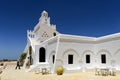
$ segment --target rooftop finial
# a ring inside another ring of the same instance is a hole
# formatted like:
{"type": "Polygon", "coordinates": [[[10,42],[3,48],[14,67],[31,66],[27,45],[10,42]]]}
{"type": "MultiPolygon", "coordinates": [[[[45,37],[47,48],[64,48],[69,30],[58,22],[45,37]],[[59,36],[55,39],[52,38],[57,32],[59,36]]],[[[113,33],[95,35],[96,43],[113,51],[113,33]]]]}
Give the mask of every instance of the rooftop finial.
{"type": "Polygon", "coordinates": [[[48,17],[48,13],[44,10],[41,15],[45,17],[48,17]]]}
{"type": "Polygon", "coordinates": [[[41,13],[47,13],[45,10],[41,13]]]}

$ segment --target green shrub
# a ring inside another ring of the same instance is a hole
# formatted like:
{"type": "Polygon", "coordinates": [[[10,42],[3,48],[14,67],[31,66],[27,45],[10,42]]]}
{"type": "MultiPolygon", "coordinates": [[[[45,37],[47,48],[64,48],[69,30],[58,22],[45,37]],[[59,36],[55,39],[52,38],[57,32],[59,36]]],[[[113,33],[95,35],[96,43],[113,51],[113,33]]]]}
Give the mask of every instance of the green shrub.
{"type": "Polygon", "coordinates": [[[27,53],[22,53],[20,56],[19,60],[21,65],[21,67],[24,63],[24,61],[27,55],[27,53]]]}
{"type": "Polygon", "coordinates": [[[62,75],[64,71],[64,68],[62,67],[58,67],[56,71],[57,75],[62,75]]]}
{"type": "Polygon", "coordinates": [[[26,64],[26,68],[29,68],[30,66],[30,62],[29,60],[26,64]]]}

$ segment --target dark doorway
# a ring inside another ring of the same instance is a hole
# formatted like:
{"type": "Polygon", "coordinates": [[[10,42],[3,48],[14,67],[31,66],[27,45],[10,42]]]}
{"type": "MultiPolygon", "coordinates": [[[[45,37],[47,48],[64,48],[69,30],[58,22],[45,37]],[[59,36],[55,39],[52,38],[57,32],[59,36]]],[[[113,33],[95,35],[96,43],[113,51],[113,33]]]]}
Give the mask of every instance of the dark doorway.
{"type": "Polygon", "coordinates": [[[68,64],[73,64],[73,55],[68,55],[68,64]]]}
{"type": "Polygon", "coordinates": [[[29,58],[30,64],[31,66],[33,62],[32,57],[32,47],[30,45],[29,50],[29,58]]]}
{"type": "Polygon", "coordinates": [[[107,55],[103,54],[101,56],[101,61],[102,63],[106,63],[106,56],[107,55]]]}
{"type": "Polygon", "coordinates": [[[32,47],[30,45],[29,50],[29,55],[33,54],[32,53],[32,47]]]}
{"type": "Polygon", "coordinates": [[[86,55],[86,63],[90,63],[90,55],[86,55]]]}
{"type": "Polygon", "coordinates": [[[54,64],[55,56],[54,54],[52,57],[53,64],[54,64]]]}
{"type": "Polygon", "coordinates": [[[45,56],[46,53],[45,48],[41,47],[39,51],[39,62],[45,62],[45,60],[46,54],[45,56]]]}

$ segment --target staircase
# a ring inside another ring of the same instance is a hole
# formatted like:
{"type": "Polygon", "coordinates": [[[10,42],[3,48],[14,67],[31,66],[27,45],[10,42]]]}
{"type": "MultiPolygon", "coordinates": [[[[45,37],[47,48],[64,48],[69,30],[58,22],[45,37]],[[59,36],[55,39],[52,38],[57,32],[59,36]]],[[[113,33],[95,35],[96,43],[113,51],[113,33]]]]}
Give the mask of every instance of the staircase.
{"type": "Polygon", "coordinates": [[[48,62],[43,62],[45,63],[39,63],[35,65],[31,65],[29,69],[28,68],[27,72],[32,72],[37,70],[41,70],[43,68],[50,68],[50,66],[48,62]]]}

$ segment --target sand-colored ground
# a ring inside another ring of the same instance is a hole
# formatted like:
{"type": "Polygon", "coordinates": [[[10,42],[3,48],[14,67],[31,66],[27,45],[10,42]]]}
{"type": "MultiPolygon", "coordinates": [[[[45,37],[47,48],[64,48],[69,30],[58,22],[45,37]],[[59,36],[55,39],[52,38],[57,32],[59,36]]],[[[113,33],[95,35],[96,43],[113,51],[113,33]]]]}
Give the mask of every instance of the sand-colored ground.
{"type": "Polygon", "coordinates": [[[10,64],[8,65],[7,63],[6,69],[4,69],[2,74],[0,74],[1,78],[1,80],[120,80],[120,73],[116,73],[118,74],[115,76],[95,76],[94,71],[90,72],[84,72],[80,73],[68,74],[58,75],[54,74],[42,75],[41,73],[37,74],[34,73],[36,72],[26,72],[24,68],[23,70],[23,68],[19,70],[20,69],[15,70],[15,64],[10,64]]]}

